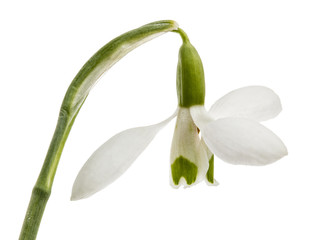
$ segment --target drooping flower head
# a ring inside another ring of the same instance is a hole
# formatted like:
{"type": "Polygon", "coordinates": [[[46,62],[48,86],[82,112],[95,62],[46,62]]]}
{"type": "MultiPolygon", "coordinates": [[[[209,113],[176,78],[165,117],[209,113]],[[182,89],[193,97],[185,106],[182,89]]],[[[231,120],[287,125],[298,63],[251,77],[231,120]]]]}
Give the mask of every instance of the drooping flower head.
{"type": "Polygon", "coordinates": [[[204,107],[205,91],[204,73],[202,62],[196,50],[191,44],[185,33],[179,29],[178,31],[182,37],[183,43],[179,51],[176,86],[177,87],[178,105],[176,112],[166,120],[154,125],[129,129],[115,135],[95,151],[79,172],[73,187],[72,200],[76,200],[88,197],[106,187],[124,173],[149,144],[160,130],[172,119],[177,116],[170,157],[171,169],[171,185],[174,187],[194,185],[204,180],[209,184],[216,184],[214,177],[214,155],[231,164],[258,165],[265,165],[273,162],[287,155],[287,149],[281,140],[271,131],[258,122],[275,117],[281,110],[281,104],[278,96],[271,90],[265,87],[257,86],[245,87],[231,92],[220,99],[207,112],[204,107]]]}

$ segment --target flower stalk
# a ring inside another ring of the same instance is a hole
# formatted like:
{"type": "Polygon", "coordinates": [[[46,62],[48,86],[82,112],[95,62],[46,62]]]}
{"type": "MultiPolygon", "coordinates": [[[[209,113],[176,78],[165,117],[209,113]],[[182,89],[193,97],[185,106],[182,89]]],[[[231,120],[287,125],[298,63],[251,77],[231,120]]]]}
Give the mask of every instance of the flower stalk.
{"type": "Polygon", "coordinates": [[[51,142],[43,165],[36,183],[33,189],[31,197],[20,234],[19,240],[32,240],[36,238],[40,223],[48,200],[50,196],[54,179],[59,161],[66,141],[76,117],[81,107],[85,101],[90,91],[102,74],[128,53],[137,47],[150,40],[167,32],[179,29],[175,21],[159,21],[151,23],[130,31],[114,39],[101,48],[98,52],[91,57],[77,74],[69,87],[62,103],[56,128],[51,142]]]}

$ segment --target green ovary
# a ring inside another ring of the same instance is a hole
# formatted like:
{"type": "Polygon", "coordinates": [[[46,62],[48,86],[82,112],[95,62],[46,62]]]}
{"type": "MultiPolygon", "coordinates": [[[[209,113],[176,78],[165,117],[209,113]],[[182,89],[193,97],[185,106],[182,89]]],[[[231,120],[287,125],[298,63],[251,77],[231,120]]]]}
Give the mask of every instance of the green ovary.
{"type": "Polygon", "coordinates": [[[178,185],[181,178],[184,177],[184,180],[185,178],[187,184],[190,185],[196,181],[198,171],[198,167],[193,163],[187,159],[182,156],[179,156],[174,162],[171,166],[172,179],[175,185],[178,185]]]}

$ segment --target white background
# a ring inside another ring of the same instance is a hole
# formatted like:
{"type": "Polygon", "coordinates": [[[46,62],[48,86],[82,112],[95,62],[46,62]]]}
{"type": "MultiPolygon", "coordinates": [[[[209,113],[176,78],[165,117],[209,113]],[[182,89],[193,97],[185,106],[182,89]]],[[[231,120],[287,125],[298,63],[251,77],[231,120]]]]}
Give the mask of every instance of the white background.
{"type": "Polygon", "coordinates": [[[290,155],[273,164],[263,167],[234,166],[215,159],[215,177],[221,184],[217,187],[209,187],[202,183],[193,188],[174,190],[169,185],[169,155],[174,123],[170,123],[155,139],[149,147],[123,176],[106,189],[88,199],[75,202],[69,200],[73,181],[82,165],[94,150],[115,133],[128,128],[156,123],[169,116],[176,108],[175,78],[178,49],[181,43],[177,34],[169,33],[147,43],[129,54],[112,68],[93,89],[79,114],[65,146],[56,176],[51,197],[48,203],[37,239],[118,239],[122,240],[137,239],[228,239],[232,240],[253,239],[263,240],[302,239],[336,239],[336,88],[333,84],[336,79],[336,1],[285,0],[184,1],[179,0],[161,1],[124,1],[58,1],[52,4],[45,1],[0,1],[1,36],[0,41],[0,115],[0,190],[0,239],[17,239],[32,189],[42,164],[56,124],[59,108],[66,90],[72,79],[81,67],[101,46],[122,33],[150,22],[163,19],[175,19],[187,33],[203,59],[207,86],[206,107],[230,90],[249,85],[265,85],[278,93],[282,101],[283,111],[278,117],[263,123],[282,138],[289,150],[290,155]]]}

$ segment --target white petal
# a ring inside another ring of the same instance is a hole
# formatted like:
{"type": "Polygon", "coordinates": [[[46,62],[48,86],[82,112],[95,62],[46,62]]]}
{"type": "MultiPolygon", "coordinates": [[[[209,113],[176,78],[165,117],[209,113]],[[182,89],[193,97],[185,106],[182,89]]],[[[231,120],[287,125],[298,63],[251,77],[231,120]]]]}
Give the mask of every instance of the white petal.
{"type": "MultiPolygon", "coordinates": [[[[179,108],[176,123],[172,144],[171,150],[170,163],[173,164],[182,157],[183,159],[197,168],[196,175],[195,173],[196,178],[192,180],[185,181],[183,174],[190,174],[188,172],[184,172],[186,165],[182,168],[176,168],[182,171],[178,173],[182,175],[179,179],[177,174],[175,177],[178,178],[178,184],[174,183],[172,174],[172,170],[170,175],[171,185],[177,188],[182,185],[186,187],[196,184],[205,179],[209,164],[206,151],[203,145],[199,136],[197,127],[194,123],[189,111],[189,108],[179,108]]],[[[190,175],[189,175],[189,177],[195,177],[190,175]]]]}
{"type": "Polygon", "coordinates": [[[236,117],[249,118],[258,121],[262,121],[270,119],[276,116],[280,113],[282,109],[279,97],[270,89],[265,87],[259,86],[251,86],[238,89],[231,92],[221,98],[214,103],[209,112],[215,119],[227,117],[236,117]]]}
{"type": "Polygon", "coordinates": [[[257,122],[252,120],[240,118],[224,118],[209,123],[203,128],[201,128],[202,136],[209,149],[217,156],[223,160],[232,164],[257,165],[265,165],[273,162],[287,155],[287,149],[281,140],[271,131],[257,122]]]}
{"type": "Polygon", "coordinates": [[[204,128],[207,124],[215,120],[213,116],[208,112],[206,110],[203,105],[195,105],[190,108],[190,113],[192,117],[193,120],[198,127],[200,129],[204,128]]]}
{"type": "Polygon", "coordinates": [[[93,153],[92,155],[84,165],[80,171],[75,181],[73,186],[71,200],[77,200],[88,197],[104,188],[119,177],[129,168],[136,158],[140,155],[153,139],[160,129],[176,116],[175,112],[171,117],[160,123],[154,125],[129,129],[119,133],[111,138],[93,153]]]}

